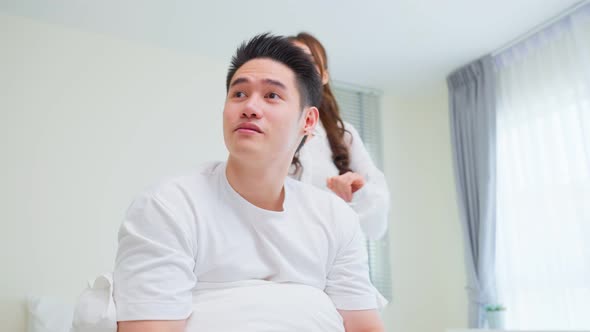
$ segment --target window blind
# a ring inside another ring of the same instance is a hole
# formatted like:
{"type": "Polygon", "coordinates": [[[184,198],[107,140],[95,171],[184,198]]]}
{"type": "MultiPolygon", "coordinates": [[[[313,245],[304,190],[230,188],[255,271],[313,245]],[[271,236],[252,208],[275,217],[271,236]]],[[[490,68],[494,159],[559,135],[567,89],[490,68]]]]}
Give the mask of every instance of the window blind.
{"type": "MultiPolygon", "coordinates": [[[[383,146],[383,142],[381,130],[380,93],[372,90],[343,83],[336,82],[333,86],[333,91],[339,106],[341,115],[343,120],[349,123],[357,129],[366,148],[378,168],[383,169],[383,158],[382,154],[383,146]]],[[[390,254],[389,237],[387,233],[381,240],[373,241],[367,241],[367,246],[369,259],[370,275],[372,282],[382,295],[390,301],[392,300],[392,282],[390,260],[390,254]]]]}

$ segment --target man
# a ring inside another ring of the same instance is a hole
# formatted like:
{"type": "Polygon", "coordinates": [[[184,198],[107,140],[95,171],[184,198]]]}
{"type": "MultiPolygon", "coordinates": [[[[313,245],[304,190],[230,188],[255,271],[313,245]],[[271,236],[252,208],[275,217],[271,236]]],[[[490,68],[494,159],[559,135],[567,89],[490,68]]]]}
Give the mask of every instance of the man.
{"type": "Polygon", "coordinates": [[[317,122],[321,88],[320,78],[309,57],[285,38],[262,34],[238,48],[227,77],[227,96],[223,115],[224,139],[230,155],[226,162],[208,164],[193,174],[164,182],[139,195],[129,209],[119,233],[119,244],[114,275],[114,293],[119,332],[182,331],[384,331],[377,310],[380,306],[380,296],[369,281],[366,255],[356,214],[337,196],[287,178],[294,154],[304,136],[312,132],[317,122]]]}

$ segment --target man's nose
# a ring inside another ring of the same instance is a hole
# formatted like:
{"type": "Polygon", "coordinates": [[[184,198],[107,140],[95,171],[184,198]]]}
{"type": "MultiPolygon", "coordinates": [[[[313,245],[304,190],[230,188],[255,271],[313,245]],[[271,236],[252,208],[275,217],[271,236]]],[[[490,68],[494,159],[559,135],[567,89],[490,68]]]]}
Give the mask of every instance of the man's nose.
{"type": "Polygon", "coordinates": [[[254,96],[250,98],[246,104],[242,114],[243,117],[252,118],[259,118],[262,116],[261,103],[261,102],[258,97],[254,96]]]}

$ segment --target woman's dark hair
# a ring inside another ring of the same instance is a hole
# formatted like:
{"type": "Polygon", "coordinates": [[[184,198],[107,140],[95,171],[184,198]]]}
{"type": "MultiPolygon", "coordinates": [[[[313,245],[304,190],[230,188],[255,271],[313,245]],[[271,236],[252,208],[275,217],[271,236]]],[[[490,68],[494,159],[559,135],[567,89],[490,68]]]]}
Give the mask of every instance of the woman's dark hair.
{"type": "MultiPolygon", "coordinates": [[[[350,163],[349,152],[344,140],[344,136],[346,131],[344,124],[341,118],[338,105],[329,83],[323,85],[322,96],[319,111],[320,119],[326,131],[329,143],[332,153],[332,159],[334,164],[338,169],[340,175],[350,171],[350,163]]],[[[319,74],[320,78],[324,76],[328,69],[328,61],[326,52],[324,47],[315,37],[310,34],[305,32],[301,32],[295,36],[289,37],[289,41],[304,43],[310,50],[312,55],[320,70],[319,74]]]]}

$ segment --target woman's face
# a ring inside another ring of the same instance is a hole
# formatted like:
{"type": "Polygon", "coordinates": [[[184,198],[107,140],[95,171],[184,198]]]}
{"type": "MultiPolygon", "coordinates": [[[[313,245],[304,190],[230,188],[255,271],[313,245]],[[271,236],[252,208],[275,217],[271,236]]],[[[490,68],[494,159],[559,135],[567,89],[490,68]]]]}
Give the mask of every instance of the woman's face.
{"type": "Polygon", "coordinates": [[[315,59],[310,49],[305,43],[296,40],[292,42],[296,46],[300,48],[307,54],[311,57],[316,68],[316,69],[321,76],[322,84],[324,85],[328,83],[329,79],[329,75],[326,69],[323,70],[319,67],[323,65],[322,60],[324,59],[315,59]]]}

